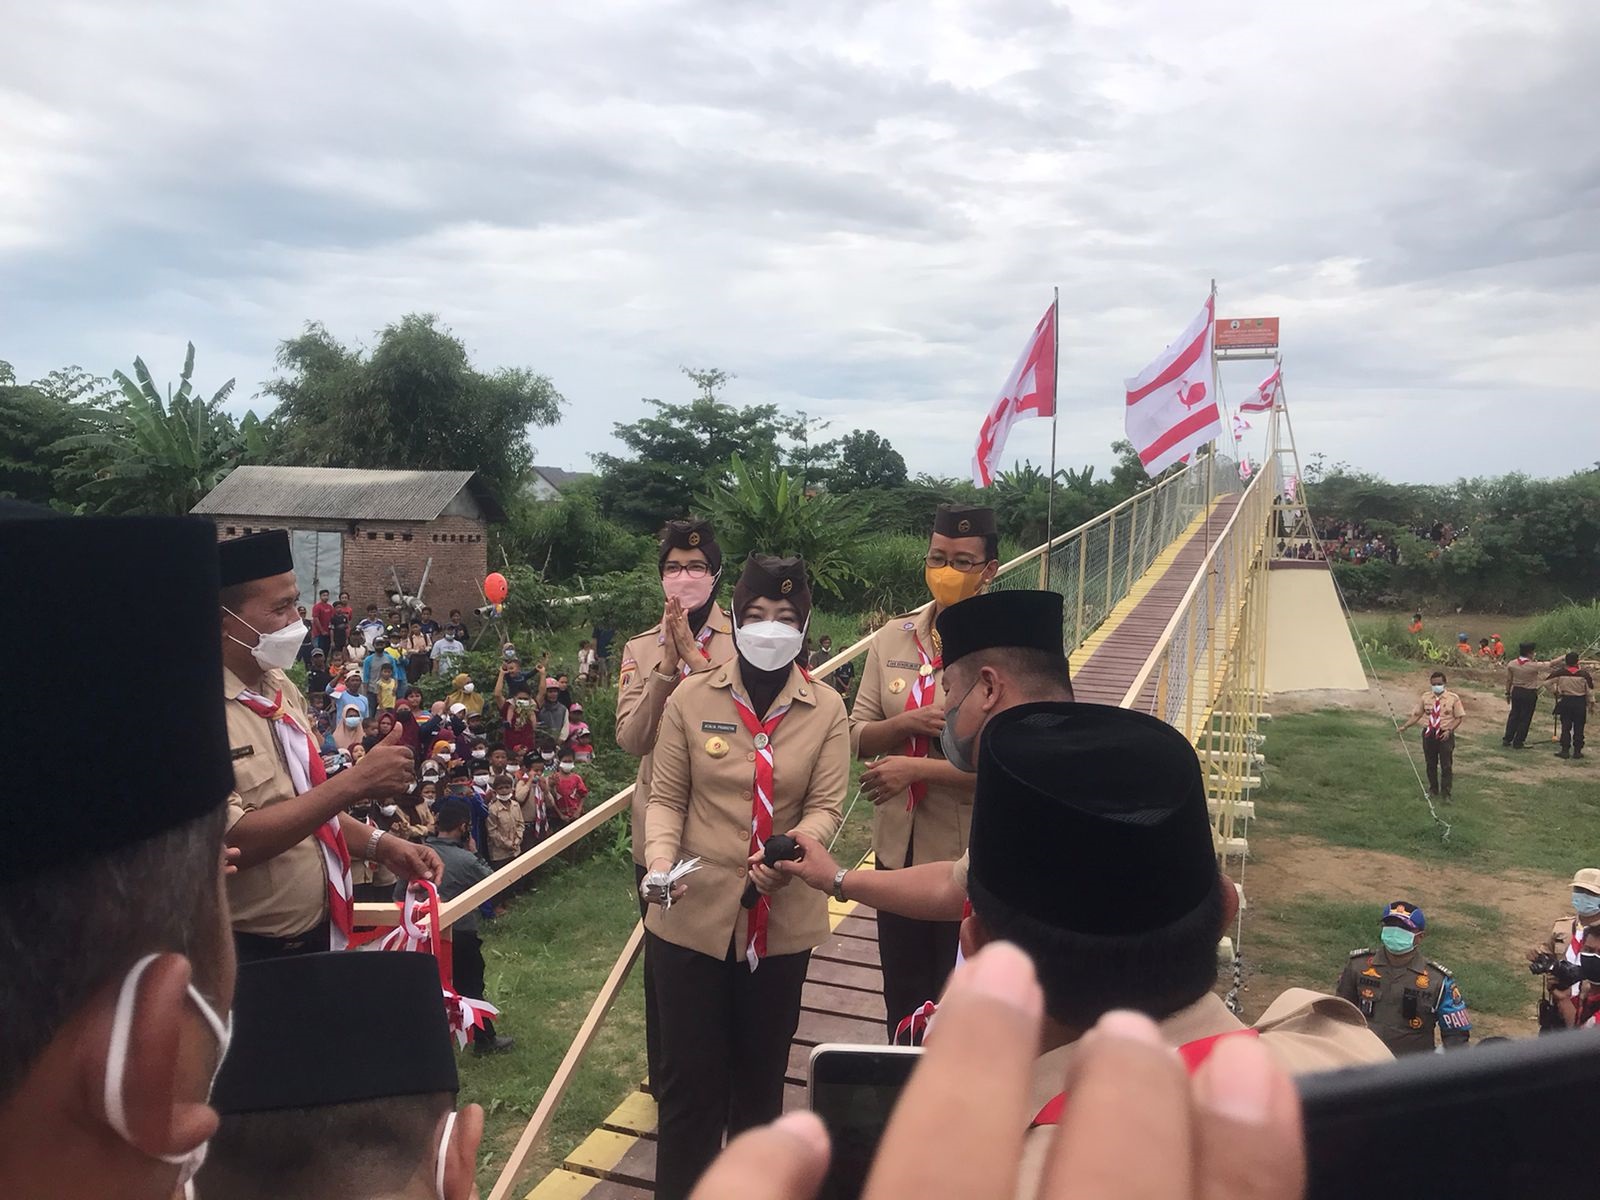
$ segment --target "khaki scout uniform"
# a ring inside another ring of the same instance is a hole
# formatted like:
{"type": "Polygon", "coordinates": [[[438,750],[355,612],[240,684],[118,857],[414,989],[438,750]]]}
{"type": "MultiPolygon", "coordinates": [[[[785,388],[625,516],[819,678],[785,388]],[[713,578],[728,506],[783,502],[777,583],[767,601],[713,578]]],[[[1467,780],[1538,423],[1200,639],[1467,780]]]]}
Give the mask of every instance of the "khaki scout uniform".
{"type": "MultiPolygon", "coordinates": [[[[292,938],[310,931],[327,918],[327,880],[322,854],[314,837],[308,836],[273,858],[225,877],[234,931],[274,938],[292,938]]],[[[235,699],[242,691],[251,690],[269,697],[276,689],[282,689],[285,710],[297,724],[311,733],[304,698],[282,671],[269,671],[259,689],[250,689],[232,672],[224,667],[224,707],[235,776],[234,790],[229,796],[229,828],[249,812],[294,798],[296,793],[276,735],[269,722],[235,699]]]]}
{"type": "MultiPolygon", "coordinates": [[[[971,822],[973,789],[928,784],[926,797],[908,812],[906,796],[888,799],[874,810],[873,845],[879,868],[890,869],[930,862],[955,860],[965,851],[971,822]]],[[[852,749],[858,750],[861,726],[903,713],[922,664],[918,640],[931,659],[938,657],[933,640],[934,610],[931,604],[918,612],[898,617],[881,627],[871,641],[857,696],[850,714],[852,749]]],[[[943,706],[942,669],[936,669],[932,676],[934,691],[929,705],[943,706]]],[[[929,757],[942,758],[937,737],[930,739],[929,757]]],[[[903,747],[890,753],[906,753],[903,747]]]]}
{"type": "MultiPolygon", "coordinates": [[[[1282,992],[1254,1025],[1261,1042],[1282,1069],[1296,1075],[1391,1060],[1391,1054],[1366,1025],[1359,1011],[1343,1000],[1299,987],[1282,992]]],[[[1247,1029],[1216,995],[1209,993],[1194,1004],[1159,1023],[1162,1038],[1173,1047],[1247,1029]]],[[[1061,1092],[1077,1046],[1074,1042],[1039,1055],[1033,1065],[1028,1112],[1037,1113],[1061,1092]]],[[[1017,1195],[1020,1200],[1032,1200],[1038,1189],[1055,1130],[1053,1124],[1031,1128],[1024,1143],[1017,1195]]]]}
{"type": "Polygon", "coordinates": [[[1422,693],[1413,709],[1412,716],[1418,718],[1423,734],[1422,738],[1425,764],[1430,793],[1450,798],[1453,782],[1453,756],[1456,730],[1464,720],[1466,712],[1458,694],[1448,688],[1436,697],[1430,688],[1422,693]],[[1441,717],[1438,737],[1428,737],[1428,716],[1437,700],[1439,704],[1441,717]]]}
{"type": "Polygon", "coordinates": [[[1553,668],[1545,684],[1555,698],[1554,712],[1560,721],[1560,748],[1563,755],[1570,751],[1581,756],[1585,746],[1585,728],[1587,716],[1594,704],[1594,680],[1587,669],[1570,670],[1563,662],[1553,668]]]}
{"type": "MultiPolygon", "coordinates": [[[[929,862],[954,860],[965,852],[972,817],[973,788],[931,784],[913,811],[907,811],[908,794],[891,797],[873,809],[873,843],[877,869],[895,869],[929,862]]],[[[892,1039],[899,1022],[926,1001],[938,999],[956,960],[959,942],[959,922],[925,922],[880,912],[877,916],[888,1033],[892,1039]]],[[[931,659],[939,657],[933,637],[935,612],[932,605],[890,621],[873,636],[851,717],[852,749],[858,752],[861,726],[903,713],[923,663],[918,643],[931,659]]],[[[942,669],[935,669],[930,678],[934,689],[929,705],[943,705],[942,669]]],[[[929,758],[942,759],[937,737],[929,739],[929,758]]],[[[907,747],[903,744],[888,753],[905,754],[907,747]]]]}
{"type": "MultiPolygon", "coordinates": [[[[1581,982],[1565,988],[1556,985],[1549,973],[1539,976],[1545,992],[1540,1009],[1540,1030],[1567,1029],[1575,1017],[1579,1003],[1597,985],[1581,982]]],[[[1580,951],[1574,946],[1581,946],[1583,926],[1576,916],[1559,919],[1553,924],[1547,949],[1557,960],[1575,964],[1580,961],[1580,951]]]]}
{"type": "MultiPolygon", "coordinates": [[[[656,937],[721,961],[732,949],[742,958],[747,938],[747,911],[740,906],[748,875],[755,766],[755,745],[735,706],[730,689],[741,684],[737,661],[687,677],[666,702],[652,756],[650,789],[645,818],[646,861],[700,858],[700,868],[686,878],[687,894],[668,909],[652,904],[645,926],[656,937]]],[[[800,829],[827,845],[839,827],[850,772],[849,731],[842,699],[829,687],[809,681],[795,668],[767,712],[791,706],[770,741],[774,755],[773,832],[800,829]]],[[[775,956],[808,951],[828,938],[827,898],[813,889],[790,885],[773,894],[767,932],[767,955],[775,956]]]]}
{"type": "Polygon", "coordinates": [[[1520,748],[1524,745],[1537,707],[1538,691],[1552,664],[1530,658],[1526,659],[1519,656],[1506,664],[1506,680],[1505,695],[1510,705],[1502,744],[1520,748]]]}
{"type": "Polygon", "coordinates": [[[1470,1019],[1459,988],[1449,971],[1437,962],[1410,954],[1404,962],[1391,958],[1386,949],[1361,949],[1352,953],[1336,986],[1337,995],[1357,1006],[1372,1029],[1395,1055],[1433,1052],[1436,1027],[1446,1050],[1467,1046],[1470,1035],[1470,1019]]]}
{"type": "MultiPolygon", "coordinates": [[[[675,664],[664,661],[674,656],[660,623],[626,642],[620,667],[615,723],[616,742],[623,751],[640,759],[632,800],[631,833],[634,864],[645,867],[645,813],[652,771],[652,751],[664,705],[681,681],[675,664]]],[[[708,672],[734,658],[735,653],[730,616],[720,605],[714,605],[704,627],[714,630],[704,647],[710,662],[690,663],[696,674],[708,672]]]]}

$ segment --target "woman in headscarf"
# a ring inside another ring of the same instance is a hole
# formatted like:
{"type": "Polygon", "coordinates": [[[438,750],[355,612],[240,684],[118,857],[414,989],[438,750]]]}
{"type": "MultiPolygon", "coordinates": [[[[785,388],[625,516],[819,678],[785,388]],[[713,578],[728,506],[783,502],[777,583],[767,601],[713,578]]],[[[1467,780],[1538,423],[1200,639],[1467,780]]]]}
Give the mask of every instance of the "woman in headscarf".
{"type": "Polygon", "coordinates": [[[802,830],[826,844],[837,829],[849,776],[850,739],[843,701],[831,687],[814,684],[798,663],[812,605],[804,560],[752,554],[733,593],[735,659],[682,680],[665,703],[655,743],[645,821],[647,940],[661,1025],[660,1074],[651,1078],[659,1113],[656,1188],[663,1200],[682,1200],[727,1138],[780,1115],[789,1044],[795,1032],[810,951],[829,935],[826,898],[812,889],[784,887],[789,878],[760,863],[764,845],[773,835],[802,830]],[[671,886],[667,874],[677,862],[698,857],[700,868],[671,886]]]}

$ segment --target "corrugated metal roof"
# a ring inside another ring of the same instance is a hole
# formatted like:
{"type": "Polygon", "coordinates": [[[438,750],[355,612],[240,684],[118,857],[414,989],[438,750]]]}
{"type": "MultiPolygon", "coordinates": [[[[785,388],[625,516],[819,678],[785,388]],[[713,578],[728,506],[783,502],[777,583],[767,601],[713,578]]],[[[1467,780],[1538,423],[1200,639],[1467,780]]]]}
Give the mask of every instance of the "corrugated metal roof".
{"type": "Polygon", "coordinates": [[[381,470],[270,466],[239,466],[191,510],[195,514],[222,514],[269,517],[297,517],[342,520],[398,520],[425,521],[435,519],[474,477],[472,471],[381,470]]]}
{"type": "Polygon", "coordinates": [[[592,477],[590,473],[578,472],[556,467],[535,465],[532,469],[543,477],[554,487],[558,490],[592,477]]]}

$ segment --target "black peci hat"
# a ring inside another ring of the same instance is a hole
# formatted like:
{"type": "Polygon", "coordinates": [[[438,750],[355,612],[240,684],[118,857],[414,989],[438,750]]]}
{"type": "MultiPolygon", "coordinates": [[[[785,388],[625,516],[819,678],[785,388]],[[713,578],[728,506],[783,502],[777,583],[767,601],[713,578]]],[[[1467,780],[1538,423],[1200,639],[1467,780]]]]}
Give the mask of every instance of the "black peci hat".
{"type": "Polygon", "coordinates": [[[397,1097],[457,1092],[458,1078],[436,959],[430,954],[410,952],[329,952],[265,960],[240,964],[233,1006],[233,1036],[212,1092],[211,1105],[225,1115],[320,1107],[397,1097]],[[381,1011],[382,1036],[364,1036],[360,1031],[371,1023],[375,1004],[381,1011]]]}
{"type": "MultiPolygon", "coordinates": [[[[104,675],[106,646],[93,632],[92,607],[112,600],[122,627],[141,631],[117,655],[120,671],[139,682],[139,695],[158,700],[163,712],[160,720],[137,722],[136,738],[85,737],[78,721],[46,720],[30,724],[27,753],[34,762],[70,762],[85,777],[103,781],[73,797],[71,820],[30,821],[27,838],[9,838],[0,850],[0,874],[14,878],[61,870],[160,834],[220,809],[235,785],[224,712],[215,525],[201,518],[93,518],[0,519],[0,572],[16,610],[28,613],[40,647],[48,645],[51,671],[82,680],[104,675]]],[[[16,668],[0,672],[0,708],[23,713],[38,703],[36,673],[16,668]]],[[[18,815],[16,799],[0,811],[18,815]]]]}
{"type": "Polygon", "coordinates": [[[722,566],[723,556],[712,526],[708,521],[698,518],[668,521],[661,535],[658,559],[658,570],[664,566],[668,552],[673,549],[699,550],[703,553],[713,574],[720,573],[722,566]]]}
{"type": "Polygon", "coordinates": [[[219,561],[219,582],[221,587],[228,587],[294,572],[289,536],[287,530],[270,530],[216,543],[216,554],[219,561]]]}
{"type": "Polygon", "coordinates": [[[970,841],[969,892],[978,915],[997,910],[1025,916],[1048,927],[1093,936],[1129,936],[1164,928],[1200,907],[1218,887],[1218,871],[1200,765],[1194,749],[1177,729],[1149,715],[1103,705],[1052,702],[1021,705],[994,716],[981,738],[970,841]]]}
{"type": "Polygon", "coordinates": [[[1063,655],[1063,598],[1053,591],[1017,590],[981,594],[943,609],[936,619],[935,626],[941,640],[943,665],[947,668],[962,657],[973,652],[1001,647],[1032,649],[1063,655]]]}
{"type": "Polygon", "coordinates": [[[994,510],[990,507],[943,504],[936,509],[933,533],[953,538],[985,537],[996,534],[994,510]]]}

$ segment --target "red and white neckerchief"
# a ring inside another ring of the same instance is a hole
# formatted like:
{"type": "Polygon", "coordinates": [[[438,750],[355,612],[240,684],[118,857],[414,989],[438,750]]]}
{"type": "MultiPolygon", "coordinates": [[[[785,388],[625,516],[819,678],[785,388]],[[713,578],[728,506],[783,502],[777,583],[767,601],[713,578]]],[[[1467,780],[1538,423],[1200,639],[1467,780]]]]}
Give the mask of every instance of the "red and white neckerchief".
{"type": "MultiPolygon", "coordinates": [[[[1246,1028],[1198,1039],[1176,1047],[1187,1073],[1193,1075],[1223,1040],[1239,1037],[1259,1037],[1259,1030],[1246,1028]]],[[[1068,1096],[1063,1092],[1052,1097],[1033,1118],[1029,1128],[1056,1125],[1065,1111],[1068,1096]]]]}
{"type": "Polygon", "coordinates": [[[449,1025],[461,1048],[465,1047],[471,1029],[481,1029],[485,1020],[499,1015],[499,1009],[489,1002],[460,995],[453,988],[451,942],[434,934],[439,927],[439,900],[437,890],[431,882],[418,879],[407,888],[403,901],[396,902],[400,909],[400,920],[396,926],[381,934],[376,931],[357,936],[356,946],[372,943],[364,948],[386,951],[429,953],[435,957],[440,976],[442,997],[449,1025]]]}
{"type": "MultiPolygon", "coordinates": [[[[268,722],[276,735],[297,796],[327,781],[326,771],[312,735],[294,721],[283,705],[283,694],[280,689],[271,700],[248,690],[242,690],[236,699],[268,722]]],[[[330,922],[330,949],[338,951],[347,947],[353,927],[353,883],[351,875],[351,858],[337,814],[315,830],[314,836],[324,861],[330,922]]]]}
{"type": "MultiPolygon", "coordinates": [[[[699,633],[695,636],[695,643],[703,659],[708,663],[710,662],[709,643],[715,632],[708,620],[699,633]]],[[[686,677],[694,672],[687,661],[680,665],[679,671],[680,677],[686,677]]]]}
{"type": "Polygon", "coordinates": [[[544,787],[544,781],[542,775],[533,779],[530,791],[534,799],[534,805],[532,825],[536,839],[542,840],[550,831],[549,816],[544,787]]]}
{"type": "MultiPolygon", "coordinates": [[[[942,666],[942,654],[931,657],[914,631],[913,636],[920,661],[917,676],[910,687],[905,708],[907,712],[915,711],[931,703],[936,692],[935,674],[942,666]]],[[[929,754],[930,738],[919,734],[909,739],[907,753],[909,757],[923,758],[929,754]]],[[[912,811],[927,795],[927,782],[919,780],[911,784],[908,790],[907,811],[912,811]]]]}
{"type": "Polygon", "coordinates": [[[1436,739],[1442,735],[1443,695],[1434,697],[1427,715],[1427,723],[1424,736],[1430,736],[1436,739]]]}
{"type": "Polygon", "coordinates": [[[923,1045],[928,1034],[937,1011],[937,1005],[931,1000],[925,1002],[897,1024],[892,1044],[897,1046],[901,1044],[902,1035],[906,1038],[905,1045],[914,1047],[923,1045]]]}
{"type": "MultiPolygon", "coordinates": [[[[757,717],[749,701],[735,690],[730,690],[737,710],[747,730],[753,737],[755,756],[750,847],[750,855],[760,853],[773,833],[774,758],[772,736],[788,711],[789,704],[778,708],[763,721],[757,717]]],[[[755,971],[766,954],[767,928],[771,905],[769,896],[762,894],[749,912],[746,953],[745,957],[751,971],[755,971]]]]}

